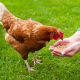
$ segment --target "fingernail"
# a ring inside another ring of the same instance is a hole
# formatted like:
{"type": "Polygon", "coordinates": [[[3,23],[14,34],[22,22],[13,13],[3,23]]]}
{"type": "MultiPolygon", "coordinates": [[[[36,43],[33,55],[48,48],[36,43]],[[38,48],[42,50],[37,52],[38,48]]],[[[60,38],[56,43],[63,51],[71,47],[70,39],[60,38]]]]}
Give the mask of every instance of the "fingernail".
{"type": "Polygon", "coordinates": [[[64,51],[60,54],[64,55],[66,53],[64,51]]]}

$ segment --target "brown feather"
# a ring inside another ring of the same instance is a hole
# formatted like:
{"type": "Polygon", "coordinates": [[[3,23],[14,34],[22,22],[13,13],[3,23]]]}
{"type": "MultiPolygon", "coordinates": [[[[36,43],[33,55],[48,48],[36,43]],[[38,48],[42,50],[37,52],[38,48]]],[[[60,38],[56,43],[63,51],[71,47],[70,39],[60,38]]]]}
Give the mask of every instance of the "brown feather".
{"type": "Polygon", "coordinates": [[[5,38],[8,44],[9,44],[18,52],[19,52],[24,60],[28,58],[28,53],[30,52],[34,52],[38,50],[39,50],[45,46],[46,46],[46,43],[50,41],[52,38],[52,33],[56,33],[58,29],[58,28],[50,26],[44,26],[40,23],[32,20],[30,19],[26,20],[22,20],[14,16],[7,10],[5,10],[2,16],[2,19],[1,20],[3,24],[3,28],[4,27],[6,32],[8,33],[5,38]]]}

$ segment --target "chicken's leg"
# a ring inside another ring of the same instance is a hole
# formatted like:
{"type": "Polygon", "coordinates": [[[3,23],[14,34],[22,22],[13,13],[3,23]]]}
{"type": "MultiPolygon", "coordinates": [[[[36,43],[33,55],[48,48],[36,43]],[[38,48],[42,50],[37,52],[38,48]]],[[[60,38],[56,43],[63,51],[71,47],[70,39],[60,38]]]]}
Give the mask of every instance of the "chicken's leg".
{"type": "Polygon", "coordinates": [[[33,68],[35,67],[30,67],[27,61],[28,60],[24,60],[24,62],[25,62],[29,72],[31,71],[35,71],[33,68]]]}
{"type": "Polygon", "coordinates": [[[33,54],[33,58],[34,64],[35,66],[35,63],[41,63],[39,61],[41,60],[37,60],[34,54],[35,53],[31,53],[33,54]]]}

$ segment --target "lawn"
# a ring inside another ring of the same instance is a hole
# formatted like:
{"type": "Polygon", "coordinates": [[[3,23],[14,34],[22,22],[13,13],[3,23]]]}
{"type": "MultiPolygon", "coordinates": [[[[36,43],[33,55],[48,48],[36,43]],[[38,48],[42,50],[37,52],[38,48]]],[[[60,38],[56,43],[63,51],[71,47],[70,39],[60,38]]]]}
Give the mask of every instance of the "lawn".
{"type": "MultiPolygon", "coordinates": [[[[80,55],[79,53],[74,56],[75,57],[69,58],[65,58],[54,56],[51,53],[49,49],[49,46],[55,43],[56,41],[51,40],[47,45],[47,46],[40,50],[35,52],[36,57],[44,64],[36,64],[35,69],[37,71],[31,72],[29,73],[23,60],[18,52],[15,51],[11,46],[6,43],[5,38],[5,33],[6,33],[2,26],[0,24],[0,80],[80,80],[80,55]]],[[[0,1],[4,3],[10,12],[17,17],[18,17],[25,20],[28,18],[32,18],[31,19],[39,22],[43,24],[44,25],[54,26],[60,28],[63,33],[64,31],[64,38],[66,38],[72,36],[77,30],[80,26],[80,1],[78,0],[0,0],[0,1]]],[[[29,55],[28,61],[31,67],[32,65],[33,67],[33,63],[32,59],[33,59],[31,52],[29,55]]]]}

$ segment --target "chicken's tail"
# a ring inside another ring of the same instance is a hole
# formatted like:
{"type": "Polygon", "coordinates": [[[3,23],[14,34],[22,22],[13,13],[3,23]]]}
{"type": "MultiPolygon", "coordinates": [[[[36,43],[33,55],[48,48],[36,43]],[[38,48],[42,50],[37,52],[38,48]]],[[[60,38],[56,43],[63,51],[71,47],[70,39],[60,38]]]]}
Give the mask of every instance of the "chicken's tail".
{"type": "Polygon", "coordinates": [[[3,3],[0,2],[0,21],[1,19],[3,14],[5,10],[8,10],[3,3]]]}

